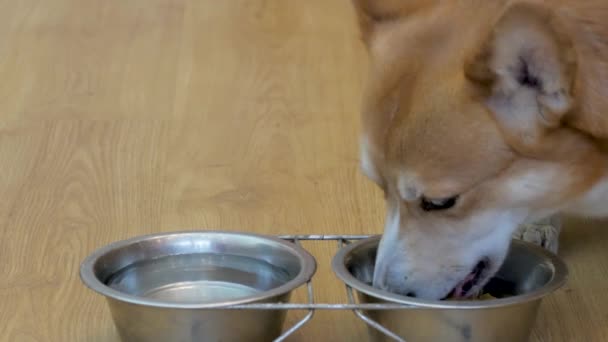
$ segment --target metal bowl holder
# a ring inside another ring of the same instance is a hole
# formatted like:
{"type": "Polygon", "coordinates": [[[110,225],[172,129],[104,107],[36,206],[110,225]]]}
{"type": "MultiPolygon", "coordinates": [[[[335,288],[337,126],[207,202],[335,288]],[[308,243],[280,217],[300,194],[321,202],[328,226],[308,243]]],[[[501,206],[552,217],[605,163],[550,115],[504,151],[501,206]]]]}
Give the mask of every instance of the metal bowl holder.
{"type": "MultiPolygon", "coordinates": [[[[284,310],[307,311],[307,314],[300,320],[282,333],[274,342],[282,342],[312,319],[316,310],[329,310],[352,311],[355,315],[369,326],[375,329],[391,339],[400,342],[406,342],[405,340],[379,323],[368,316],[362,311],[376,310],[415,309],[416,307],[411,305],[383,303],[384,304],[374,304],[368,303],[362,304],[355,301],[352,288],[345,283],[345,287],[348,303],[314,303],[313,277],[306,283],[307,291],[307,303],[258,303],[234,305],[225,307],[217,308],[223,310],[227,309],[242,310],[284,310]]],[[[346,245],[354,241],[361,240],[373,237],[373,235],[281,235],[280,238],[294,243],[303,248],[300,241],[337,241],[337,248],[340,249],[346,245]]]]}

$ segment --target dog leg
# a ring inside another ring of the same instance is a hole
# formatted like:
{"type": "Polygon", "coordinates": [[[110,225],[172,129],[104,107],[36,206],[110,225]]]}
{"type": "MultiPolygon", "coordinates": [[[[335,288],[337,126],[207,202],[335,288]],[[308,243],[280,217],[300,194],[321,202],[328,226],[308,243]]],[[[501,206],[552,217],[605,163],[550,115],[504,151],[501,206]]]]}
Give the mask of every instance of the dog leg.
{"type": "Polygon", "coordinates": [[[513,235],[514,238],[533,243],[542,247],[554,253],[557,253],[559,244],[559,237],[562,226],[561,219],[557,216],[551,216],[551,217],[535,222],[522,224],[513,235]]]}

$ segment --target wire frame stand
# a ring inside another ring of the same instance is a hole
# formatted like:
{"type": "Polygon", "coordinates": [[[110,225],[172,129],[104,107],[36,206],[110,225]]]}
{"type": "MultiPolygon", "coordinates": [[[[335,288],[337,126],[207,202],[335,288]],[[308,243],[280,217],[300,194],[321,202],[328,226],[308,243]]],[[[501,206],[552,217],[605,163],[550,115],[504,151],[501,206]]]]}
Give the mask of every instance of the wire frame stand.
{"type": "MultiPolygon", "coordinates": [[[[312,320],[316,310],[332,310],[351,311],[361,320],[387,337],[398,342],[406,342],[405,340],[367,315],[364,311],[406,309],[411,309],[415,307],[400,304],[380,303],[382,304],[367,303],[357,303],[354,298],[353,290],[349,285],[345,284],[347,303],[314,303],[314,295],[313,280],[312,278],[306,283],[307,293],[307,303],[258,303],[234,305],[221,309],[252,310],[284,310],[307,311],[306,315],[300,320],[284,331],[282,335],[275,339],[274,342],[282,342],[302,327],[312,320]]],[[[340,249],[351,242],[372,237],[371,235],[283,235],[278,237],[292,242],[302,247],[301,241],[333,241],[337,242],[337,248],[340,249]]]]}

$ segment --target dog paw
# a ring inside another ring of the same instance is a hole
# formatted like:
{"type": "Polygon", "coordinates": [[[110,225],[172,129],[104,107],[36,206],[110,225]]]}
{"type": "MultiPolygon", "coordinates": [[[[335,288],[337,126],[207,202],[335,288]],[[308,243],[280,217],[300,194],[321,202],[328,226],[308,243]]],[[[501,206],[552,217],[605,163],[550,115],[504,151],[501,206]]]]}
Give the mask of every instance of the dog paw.
{"type": "Polygon", "coordinates": [[[559,245],[559,237],[561,229],[561,220],[557,217],[553,216],[553,217],[530,223],[522,224],[513,235],[514,238],[535,244],[544,248],[554,253],[557,253],[559,245]]]}

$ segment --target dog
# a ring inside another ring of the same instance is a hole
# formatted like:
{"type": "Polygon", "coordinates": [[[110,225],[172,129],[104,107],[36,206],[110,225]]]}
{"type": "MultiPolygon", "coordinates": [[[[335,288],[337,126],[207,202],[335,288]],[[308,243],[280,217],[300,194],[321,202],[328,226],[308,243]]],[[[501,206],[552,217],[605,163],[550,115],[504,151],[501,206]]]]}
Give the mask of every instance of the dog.
{"type": "Polygon", "coordinates": [[[385,226],[378,249],[373,280],[374,287],[400,294],[424,299],[467,298],[477,294],[503,263],[514,234],[525,239],[545,243],[547,248],[556,250],[559,227],[554,218],[563,213],[592,217],[608,217],[608,161],[603,142],[608,135],[608,2],[604,0],[517,0],[352,0],[361,35],[369,57],[369,71],[363,93],[361,120],[361,170],[384,191],[387,210],[385,226]]]}

